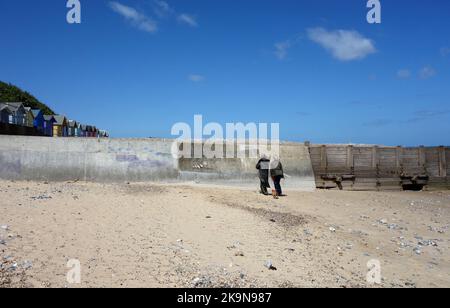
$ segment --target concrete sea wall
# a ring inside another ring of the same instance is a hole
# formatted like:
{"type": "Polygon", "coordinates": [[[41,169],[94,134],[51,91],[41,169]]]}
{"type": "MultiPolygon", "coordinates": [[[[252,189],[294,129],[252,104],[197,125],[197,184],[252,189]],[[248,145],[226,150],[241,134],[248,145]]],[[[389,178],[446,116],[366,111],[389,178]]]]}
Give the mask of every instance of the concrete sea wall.
{"type": "MultiPolygon", "coordinates": [[[[194,182],[202,184],[238,185],[244,187],[257,187],[258,183],[256,168],[256,159],[244,158],[202,159],[177,159],[172,156],[171,151],[173,140],[167,139],[102,139],[80,138],[55,138],[16,136],[0,136],[0,178],[8,180],[22,180],[63,181],[74,180],[98,182],[142,182],[150,181],[169,182],[194,182]]],[[[281,143],[280,154],[287,176],[285,187],[290,189],[309,190],[315,189],[315,181],[308,148],[302,144],[292,143],[281,143]]]]}

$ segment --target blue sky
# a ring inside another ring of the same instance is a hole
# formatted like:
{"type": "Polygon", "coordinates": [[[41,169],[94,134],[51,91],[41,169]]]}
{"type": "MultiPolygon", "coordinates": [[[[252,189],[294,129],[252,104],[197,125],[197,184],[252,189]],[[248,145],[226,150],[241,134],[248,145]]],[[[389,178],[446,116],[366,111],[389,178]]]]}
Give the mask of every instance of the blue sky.
{"type": "Polygon", "coordinates": [[[365,0],[277,0],[163,0],[82,0],[82,24],[70,26],[66,21],[66,0],[0,0],[0,21],[3,37],[0,41],[0,80],[12,83],[32,93],[58,112],[85,123],[91,123],[109,130],[113,137],[170,137],[171,126],[177,122],[193,123],[193,114],[203,114],[205,122],[279,122],[281,139],[296,141],[309,140],[316,143],[372,143],[392,145],[450,145],[450,2],[446,0],[382,0],[382,25],[369,25],[366,20],[367,9],[365,0]]]}

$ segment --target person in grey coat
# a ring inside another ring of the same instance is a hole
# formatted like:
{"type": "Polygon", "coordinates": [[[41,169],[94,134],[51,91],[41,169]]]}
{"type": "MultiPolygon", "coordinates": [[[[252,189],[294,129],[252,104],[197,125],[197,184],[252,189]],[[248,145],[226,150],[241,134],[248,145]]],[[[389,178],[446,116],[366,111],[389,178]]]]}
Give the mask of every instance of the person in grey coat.
{"type": "Polygon", "coordinates": [[[269,167],[270,169],[270,175],[272,180],[274,184],[273,196],[276,198],[280,196],[283,196],[283,193],[281,185],[281,180],[285,178],[284,173],[283,166],[278,156],[273,156],[270,161],[269,167]]]}

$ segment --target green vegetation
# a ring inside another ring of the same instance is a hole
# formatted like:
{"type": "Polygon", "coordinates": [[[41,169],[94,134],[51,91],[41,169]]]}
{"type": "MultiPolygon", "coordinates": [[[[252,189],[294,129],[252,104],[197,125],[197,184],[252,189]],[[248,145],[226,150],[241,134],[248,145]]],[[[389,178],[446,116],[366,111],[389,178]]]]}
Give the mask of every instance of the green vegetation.
{"type": "Polygon", "coordinates": [[[22,90],[14,85],[8,84],[0,81],[0,102],[22,102],[26,107],[30,107],[33,109],[39,109],[43,110],[44,114],[51,115],[56,114],[46,105],[27,92],[22,90]]]}

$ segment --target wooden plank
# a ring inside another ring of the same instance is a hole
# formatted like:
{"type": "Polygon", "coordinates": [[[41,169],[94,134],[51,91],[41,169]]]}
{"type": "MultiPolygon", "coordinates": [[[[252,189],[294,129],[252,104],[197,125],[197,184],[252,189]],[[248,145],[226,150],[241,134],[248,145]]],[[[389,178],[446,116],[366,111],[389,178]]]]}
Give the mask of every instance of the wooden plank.
{"type": "Polygon", "coordinates": [[[373,147],[372,148],[372,168],[376,169],[378,166],[378,148],[379,147],[375,146],[373,147]]]}
{"type": "Polygon", "coordinates": [[[447,177],[447,169],[446,152],[445,147],[440,147],[439,150],[439,175],[442,177],[447,177]]]}
{"type": "MultiPolygon", "coordinates": [[[[450,162],[449,164],[450,160],[450,148],[447,147],[445,150],[446,154],[447,170],[447,177],[450,177],[450,162]]],[[[450,182],[450,179],[449,180],[450,182]]]]}
{"type": "Polygon", "coordinates": [[[396,165],[398,172],[398,173],[402,173],[403,169],[402,166],[403,160],[402,162],[403,156],[403,150],[401,146],[399,146],[398,148],[397,146],[396,157],[396,165]]]}
{"type": "Polygon", "coordinates": [[[353,169],[354,167],[354,163],[353,150],[353,146],[349,145],[347,148],[347,166],[349,169],[353,169]]]}
{"type": "Polygon", "coordinates": [[[440,175],[440,171],[439,152],[439,148],[425,148],[425,157],[426,161],[425,165],[426,165],[427,174],[431,176],[439,177],[440,175]]]}
{"type": "Polygon", "coordinates": [[[321,147],[321,167],[322,169],[326,169],[328,164],[327,161],[327,148],[325,145],[321,147]]]}
{"type": "Polygon", "coordinates": [[[375,169],[372,165],[373,161],[373,157],[372,148],[363,147],[365,148],[358,147],[354,147],[353,150],[353,164],[354,172],[357,173],[360,171],[368,170],[372,170],[375,174],[376,170],[375,169]]]}
{"type": "Polygon", "coordinates": [[[429,181],[429,185],[428,186],[429,190],[437,190],[450,189],[450,182],[448,179],[448,177],[431,177],[429,181]]]}
{"type": "Polygon", "coordinates": [[[426,173],[426,159],[425,150],[424,146],[420,146],[418,149],[418,157],[420,169],[423,170],[424,173],[426,173]]]}

